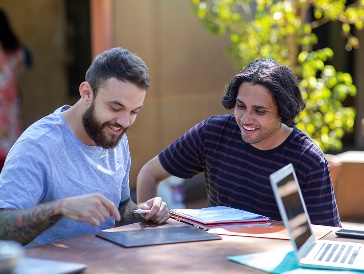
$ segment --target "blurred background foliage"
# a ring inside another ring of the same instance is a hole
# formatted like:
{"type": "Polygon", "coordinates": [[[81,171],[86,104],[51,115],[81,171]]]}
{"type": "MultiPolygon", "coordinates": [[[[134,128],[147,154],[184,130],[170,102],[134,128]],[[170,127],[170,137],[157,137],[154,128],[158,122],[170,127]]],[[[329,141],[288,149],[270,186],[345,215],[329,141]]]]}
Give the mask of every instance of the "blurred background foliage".
{"type": "Polygon", "coordinates": [[[345,50],[351,50],[359,47],[359,41],[353,34],[353,29],[362,29],[364,25],[364,0],[347,3],[343,0],[287,0],[283,1],[263,0],[250,1],[246,0],[191,0],[193,10],[203,24],[212,34],[218,35],[229,34],[231,43],[227,51],[230,62],[239,69],[244,68],[250,62],[260,58],[271,58],[292,68],[298,79],[302,93],[307,105],[306,109],[300,115],[297,126],[308,134],[320,147],[324,151],[342,149],[342,139],[345,134],[353,131],[356,111],[353,107],[344,106],[343,102],[349,96],[355,96],[357,91],[350,74],[336,70],[330,63],[335,53],[330,48],[314,49],[319,37],[312,31],[318,27],[329,22],[339,22],[342,26],[342,34],[346,40],[345,50]]]}

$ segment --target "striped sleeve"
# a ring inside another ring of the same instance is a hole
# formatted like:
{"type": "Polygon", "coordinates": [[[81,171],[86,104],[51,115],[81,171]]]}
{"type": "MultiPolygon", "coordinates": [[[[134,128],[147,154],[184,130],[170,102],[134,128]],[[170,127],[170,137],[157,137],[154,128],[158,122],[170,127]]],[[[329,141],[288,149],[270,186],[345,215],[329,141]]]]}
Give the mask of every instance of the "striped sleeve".
{"type": "Polygon", "coordinates": [[[204,139],[203,127],[205,121],[203,121],[193,127],[178,139],[161,152],[158,157],[163,167],[171,174],[178,177],[183,178],[190,178],[199,173],[203,171],[203,165],[204,161],[203,157],[204,139]]]}

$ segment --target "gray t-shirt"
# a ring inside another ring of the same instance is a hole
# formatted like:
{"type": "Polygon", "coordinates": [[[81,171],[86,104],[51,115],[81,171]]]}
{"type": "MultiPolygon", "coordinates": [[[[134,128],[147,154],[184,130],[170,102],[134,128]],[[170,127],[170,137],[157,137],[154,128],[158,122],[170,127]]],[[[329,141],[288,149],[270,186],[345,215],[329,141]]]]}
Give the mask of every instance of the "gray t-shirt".
{"type": "MultiPolygon", "coordinates": [[[[130,196],[129,175],[131,160],[127,138],[125,134],[115,149],[104,149],[100,147],[86,145],[78,140],[73,134],[64,119],[60,108],[53,113],[39,120],[32,125],[21,135],[8,154],[5,165],[0,175],[0,208],[11,209],[25,209],[33,207],[39,204],[68,197],[94,193],[100,193],[112,201],[116,207],[130,196]]],[[[60,219],[57,223],[42,233],[35,239],[27,245],[27,247],[48,243],[89,233],[94,233],[100,230],[114,227],[115,219],[111,217],[98,227],[94,227],[84,222],[78,222],[65,218],[60,219]]]]}

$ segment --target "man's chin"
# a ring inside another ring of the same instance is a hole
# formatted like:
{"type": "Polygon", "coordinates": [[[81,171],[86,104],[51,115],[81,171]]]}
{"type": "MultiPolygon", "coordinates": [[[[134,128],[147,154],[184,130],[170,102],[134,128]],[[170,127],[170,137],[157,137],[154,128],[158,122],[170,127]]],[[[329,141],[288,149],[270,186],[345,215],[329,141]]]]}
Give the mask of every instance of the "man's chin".
{"type": "Polygon", "coordinates": [[[245,135],[243,138],[242,136],[243,141],[249,144],[253,144],[257,142],[255,140],[251,138],[247,138],[245,135]]]}
{"type": "Polygon", "coordinates": [[[98,146],[104,149],[111,149],[115,148],[118,144],[118,142],[116,143],[112,142],[114,143],[106,143],[98,144],[98,146]]]}
{"type": "Polygon", "coordinates": [[[122,138],[123,134],[124,136],[124,131],[121,135],[116,138],[111,139],[113,140],[108,140],[107,142],[103,142],[97,145],[105,149],[112,149],[116,147],[119,143],[122,138]]]}

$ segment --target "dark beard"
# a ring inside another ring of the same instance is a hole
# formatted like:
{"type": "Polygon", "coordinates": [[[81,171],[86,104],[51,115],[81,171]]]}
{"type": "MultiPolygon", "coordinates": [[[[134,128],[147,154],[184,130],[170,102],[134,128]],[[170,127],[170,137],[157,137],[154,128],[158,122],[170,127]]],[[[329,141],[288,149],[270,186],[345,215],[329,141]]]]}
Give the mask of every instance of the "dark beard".
{"type": "MultiPolygon", "coordinates": [[[[104,135],[102,130],[110,124],[106,123],[100,124],[98,121],[95,116],[94,103],[93,101],[92,104],[85,112],[82,117],[82,121],[84,128],[86,132],[89,136],[95,143],[96,145],[101,147],[105,149],[111,149],[116,147],[128,128],[125,128],[120,136],[118,136],[114,138],[108,138],[104,135]]],[[[116,125],[114,126],[118,126],[120,125],[116,125]]]]}

